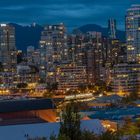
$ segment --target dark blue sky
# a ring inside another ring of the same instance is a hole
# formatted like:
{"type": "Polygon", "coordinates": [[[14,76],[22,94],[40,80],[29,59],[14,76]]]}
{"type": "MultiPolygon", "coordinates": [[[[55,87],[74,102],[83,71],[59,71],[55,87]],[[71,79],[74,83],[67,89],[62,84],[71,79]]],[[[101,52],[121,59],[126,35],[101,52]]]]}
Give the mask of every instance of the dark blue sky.
{"type": "Polygon", "coordinates": [[[124,27],[124,20],[126,9],[130,7],[131,4],[140,4],[140,0],[0,0],[0,22],[14,22],[22,24],[29,24],[33,22],[36,22],[40,24],[55,23],[64,22],[69,28],[73,28],[82,25],[89,23],[93,23],[105,26],[107,25],[107,20],[112,17],[117,19],[119,28],[123,29],[124,27]]]}

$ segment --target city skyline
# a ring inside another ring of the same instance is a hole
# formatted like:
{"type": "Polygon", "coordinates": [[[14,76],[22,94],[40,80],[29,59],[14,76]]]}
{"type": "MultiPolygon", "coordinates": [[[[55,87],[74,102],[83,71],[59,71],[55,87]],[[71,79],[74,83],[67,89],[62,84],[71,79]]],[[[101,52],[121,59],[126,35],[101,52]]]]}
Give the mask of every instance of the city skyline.
{"type": "Polygon", "coordinates": [[[113,0],[115,1],[107,0],[54,0],[25,0],[20,2],[16,0],[1,0],[0,9],[0,102],[0,140],[79,140],[101,140],[105,139],[110,140],[140,140],[140,3],[136,0],[113,0]]]}
{"type": "Polygon", "coordinates": [[[125,21],[124,19],[126,11],[130,6],[132,4],[139,4],[139,0],[123,0],[123,2],[119,0],[112,1],[110,0],[101,0],[97,1],[89,0],[86,1],[82,0],[73,1],[61,0],[54,1],[50,0],[45,0],[35,1],[31,0],[25,1],[19,1],[13,0],[12,2],[9,0],[3,0],[1,1],[0,10],[0,17],[1,17],[0,21],[1,23],[14,22],[21,24],[30,24],[33,22],[35,22],[43,25],[47,23],[48,24],[52,24],[62,22],[70,29],[81,26],[81,25],[95,23],[93,24],[98,24],[103,26],[107,26],[106,21],[110,18],[114,18],[118,21],[117,22],[118,29],[124,30],[125,28],[125,21]],[[121,10],[117,13],[118,9],[122,9],[121,10]]]}

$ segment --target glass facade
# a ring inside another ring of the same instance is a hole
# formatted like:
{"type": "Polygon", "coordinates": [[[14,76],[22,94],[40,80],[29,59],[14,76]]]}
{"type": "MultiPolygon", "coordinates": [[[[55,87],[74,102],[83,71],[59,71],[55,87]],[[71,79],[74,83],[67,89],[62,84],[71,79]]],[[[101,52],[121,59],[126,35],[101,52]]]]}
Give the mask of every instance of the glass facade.
{"type": "Polygon", "coordinates": [[[140,62],[140,5],[132,5],[132,7],[131,8],[127,10],[126,19],[126,32],[127,48],[127,58],[128,62],[140,62]]]}

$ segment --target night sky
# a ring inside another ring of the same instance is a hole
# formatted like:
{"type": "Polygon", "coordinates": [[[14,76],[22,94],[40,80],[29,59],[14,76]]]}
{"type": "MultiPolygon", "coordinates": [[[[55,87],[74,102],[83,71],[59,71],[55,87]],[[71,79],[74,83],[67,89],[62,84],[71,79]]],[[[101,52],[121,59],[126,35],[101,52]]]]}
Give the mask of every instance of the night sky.
{"type": "Polygon", "coordinates": [[[34,22],[44,25],[45,24],[51,24],[55,23],[64,22],[68,27],[69,28],[74,28],[82,25],[87,24],[93,23],[105,26],[107,26],[107,20],[112,17],[116,19],[118,23],[118,27],[121,29],[125,28],[124,27],[124,20],[126,9],[130,7],[132,3],[133,4],[140,4],[140,0],[0,0],[0,22],[14,22],[22,24],[30,24],[34,22]]]}

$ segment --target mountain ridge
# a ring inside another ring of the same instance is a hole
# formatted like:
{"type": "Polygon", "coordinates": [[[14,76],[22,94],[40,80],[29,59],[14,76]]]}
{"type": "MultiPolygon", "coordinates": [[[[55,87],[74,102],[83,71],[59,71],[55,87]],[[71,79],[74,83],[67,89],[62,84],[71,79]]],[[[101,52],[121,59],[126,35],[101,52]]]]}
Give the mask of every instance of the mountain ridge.
{"type": "MultiPolygon", "coordinates": [[[[17,49],[21,50],[25,52],[26,52],[28,46],[35,46],[33,47],[38,48],[39,46],[39,41],[41,37],[41,33],[43,30],[43,26],[38,24],[34,25],[36,26],[30,25],[28,25],[24,26],[19,24],[13,23],[9,23],[9,25],[13,25],[11,26],[15,27],[16,39],[16,45],[17,49]]],[[[73,33],[77,30],[83,33],[85,33],[89,31],[93,31],[102,32],[102,35],[107,37],[108,36],[108,32],[107,28],[103,27],[99,25],[93,24],[87,24],[82,26],[81,26],[78,28],[74,29],[73,33]]],[[[117,30],[117,38],[121,40],[121,41],[125,41],[125,31],[117,30]]]]}
{"type": "MultiPolygon", "coordinates": [[[[85,33],[91,31],[101,32],[103,36],[108,37],[108,28],[100,26],[101,25],[93,24],[88,24],[84,25],[80,27],[73,30],[73,33],[75,33],[75,31],[80,31],[78,32],[85,33]]],[[[125,31],[119,30],[117,30],[116,36],[118,37],[116,38],[122,41],[125,42],[125,31]]]]}

